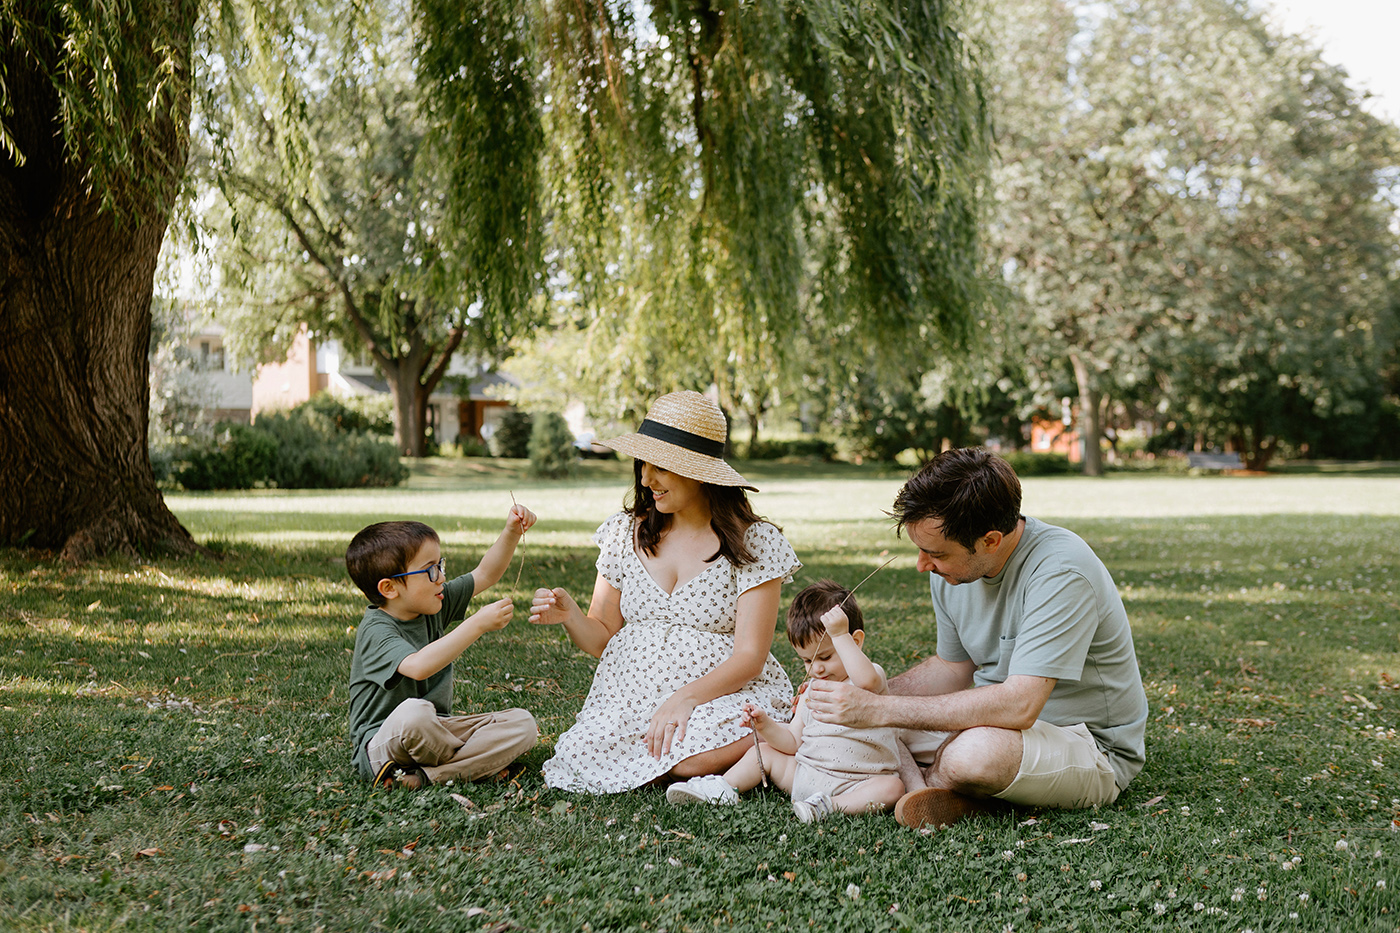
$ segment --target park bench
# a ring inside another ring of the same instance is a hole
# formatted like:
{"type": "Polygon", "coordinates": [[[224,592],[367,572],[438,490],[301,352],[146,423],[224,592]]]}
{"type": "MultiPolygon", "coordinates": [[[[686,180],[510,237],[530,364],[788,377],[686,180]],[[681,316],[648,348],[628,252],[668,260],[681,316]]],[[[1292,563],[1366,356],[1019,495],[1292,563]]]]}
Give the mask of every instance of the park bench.
{"type": "Polygon", "coordinates": [[[1211,470],[1239,470],[1245,468],[1238,453],[1212,453],[1190,452],[1187,455],[1188,463],[1191,468],[1211,470]]]}

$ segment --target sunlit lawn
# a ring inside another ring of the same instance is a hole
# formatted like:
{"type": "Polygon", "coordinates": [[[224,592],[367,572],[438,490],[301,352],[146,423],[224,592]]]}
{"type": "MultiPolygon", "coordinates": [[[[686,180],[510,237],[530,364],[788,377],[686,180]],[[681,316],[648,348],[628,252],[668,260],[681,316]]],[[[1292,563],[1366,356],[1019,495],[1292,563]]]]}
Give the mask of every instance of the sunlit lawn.
{"type": "MultiPolygon", "coordinates": [[[[591,532],[620,503],[631,472],[620,463],[588,463],[580,478],[556,485],[527,479],[518,462],[428,461],[401,490],[169,496],[177,515],[222,559],[109,561],[74,570],[39,552],[0,552],[0,746],[10,770],[0,832],[0,925],[23,930],[196,929],[415,930],[1007,929],[1400,930],[1400,767],[1400,476],[1393,471],[1292,473],[1263,477],[1125,476],[1026,480],[1026,511],[1081,532],[1109,564],[1128,604],[1152,711],[1147,768],[1114,806],[1095,812],[1022,812],[929,835],[902,829],[888,816],[799,825],[780,794],[754,793],[737,809],[669,809],[659,788],[608,798],[573,797],[543,788],[538,769],[582,702],[594,665],[555,630],[531,628],[523,619],[530,589],[560,584],[585,597],[593,578],[591,532]],[[451,569],[468,569],[500,528],[513,496],[540,514],[502,586],[518,602],[517,622],[472,649],[456,666],[459,707],[527,706],[539,718],[544,740],[509,780],[409,794],[374,792],[354,779],[345,743],[345,687],[353,629],[363,605],[344,575],[343,547],[361,525],[388,517],[419,517],[439,528],[451,569]]],[[[853,583],[890,554],[906,554],[862,588],[874,659],[898,671],[934,650],[926,585],[884,516],[904,471],[748,463],[759,511],[782,525],[805,563],[799,584],[825,575],[853,583]]],[[[796,681],[801,668],[781,637],[774,650],[796,681]]]]}

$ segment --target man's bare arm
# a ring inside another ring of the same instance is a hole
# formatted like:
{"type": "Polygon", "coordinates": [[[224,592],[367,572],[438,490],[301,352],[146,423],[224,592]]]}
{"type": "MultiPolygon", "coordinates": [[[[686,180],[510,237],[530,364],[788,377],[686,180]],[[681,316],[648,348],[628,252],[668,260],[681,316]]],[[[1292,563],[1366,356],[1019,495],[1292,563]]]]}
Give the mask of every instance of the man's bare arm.
{"type": "Polygon", "coordinates": [[[971,661],[949,662],[935,654],[909,670],[889,680],[886,693],[893,695],[932,696],[951,693],[972,687],[975,664],[971,661]]]}
{"type": "Polygon", "coordinates": [[[1056,683],[1056,679],[1019,675],[1008,678],[1005,683],[929,696],[879,695],[842,683],[815,681],[807,688],[807,703],[816,719],[857,727],[886,727],[941,731],[956,731],[984,726],[1018,730],[1029,728],[1040,715],[1056,683]]]}

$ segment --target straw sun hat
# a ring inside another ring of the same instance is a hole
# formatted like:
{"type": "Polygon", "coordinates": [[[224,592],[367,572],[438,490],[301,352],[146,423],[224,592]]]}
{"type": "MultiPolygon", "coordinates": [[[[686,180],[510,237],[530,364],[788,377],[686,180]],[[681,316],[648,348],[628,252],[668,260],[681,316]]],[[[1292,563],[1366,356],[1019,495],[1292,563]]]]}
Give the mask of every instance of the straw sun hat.
{"type": "Polygon", "coordinates": [[[654,401],[637,432],[598,442],[603,446],[686,477],[715,485],[740,487],[753,491],[758,490],[722,459],[727,433],[727,419],[715,403],[698,392],[686,390],[664,395],[654,401]]]}

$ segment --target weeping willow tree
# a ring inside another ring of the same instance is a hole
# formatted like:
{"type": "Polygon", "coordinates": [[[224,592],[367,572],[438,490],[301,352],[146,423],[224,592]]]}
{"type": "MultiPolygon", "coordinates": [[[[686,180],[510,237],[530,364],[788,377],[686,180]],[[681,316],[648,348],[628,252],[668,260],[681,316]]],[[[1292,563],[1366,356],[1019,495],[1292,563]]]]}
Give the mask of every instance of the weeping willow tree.
{"type": "Polygon", "coordinates": [[[907,373],[967,337],[979,303],[978,200],[988,152],[987,116],[980,90],[975,50],[960,31],[957,2],[692,2],[545,3],[541,32],[549,79],[544,103],[559,305],[566,322],[587,334],[572,374],[600,415],[624,416],[659,391],[715,383],[726,407],[746,411],[754,427],[787,374],[816,368],[907,373]]]}
{"type": "Polygon", "coordinates": [[[0,429],[6,439],[0,450],[0,544],[55,548],[72,560],[103,552],[158,548],[192,551],[195,542],[166,507],[153,479],[147,451],[148,354],[154,274],[170,211],[178,196],[188,145],[192,51],[199,6],[191,0],[68,0],[62,3],[0,3],[0,429]]]}
{"type": "Polygon", "coordinates": [[[523,6],[510,0],[465,2],[379,0],[351,7],[307,1],[285,11],[284,27],[269,42],[256,34],[258,7],[231,13],[238,26],[212,53],[211,79],[202,109],[208,152],[197,164],[224,196],[223,224],[212,224],[226,284],[221,314],[243,350],[268,358],[284,357],[290,340],[303,325],[371,357],[393,396],[397,446],[407,456],[424,454],[427,402],[460,347],[490,350],[531,319],[541,252],[537,165],[542,133],[534,96],[534,58],[523,6]]]}

